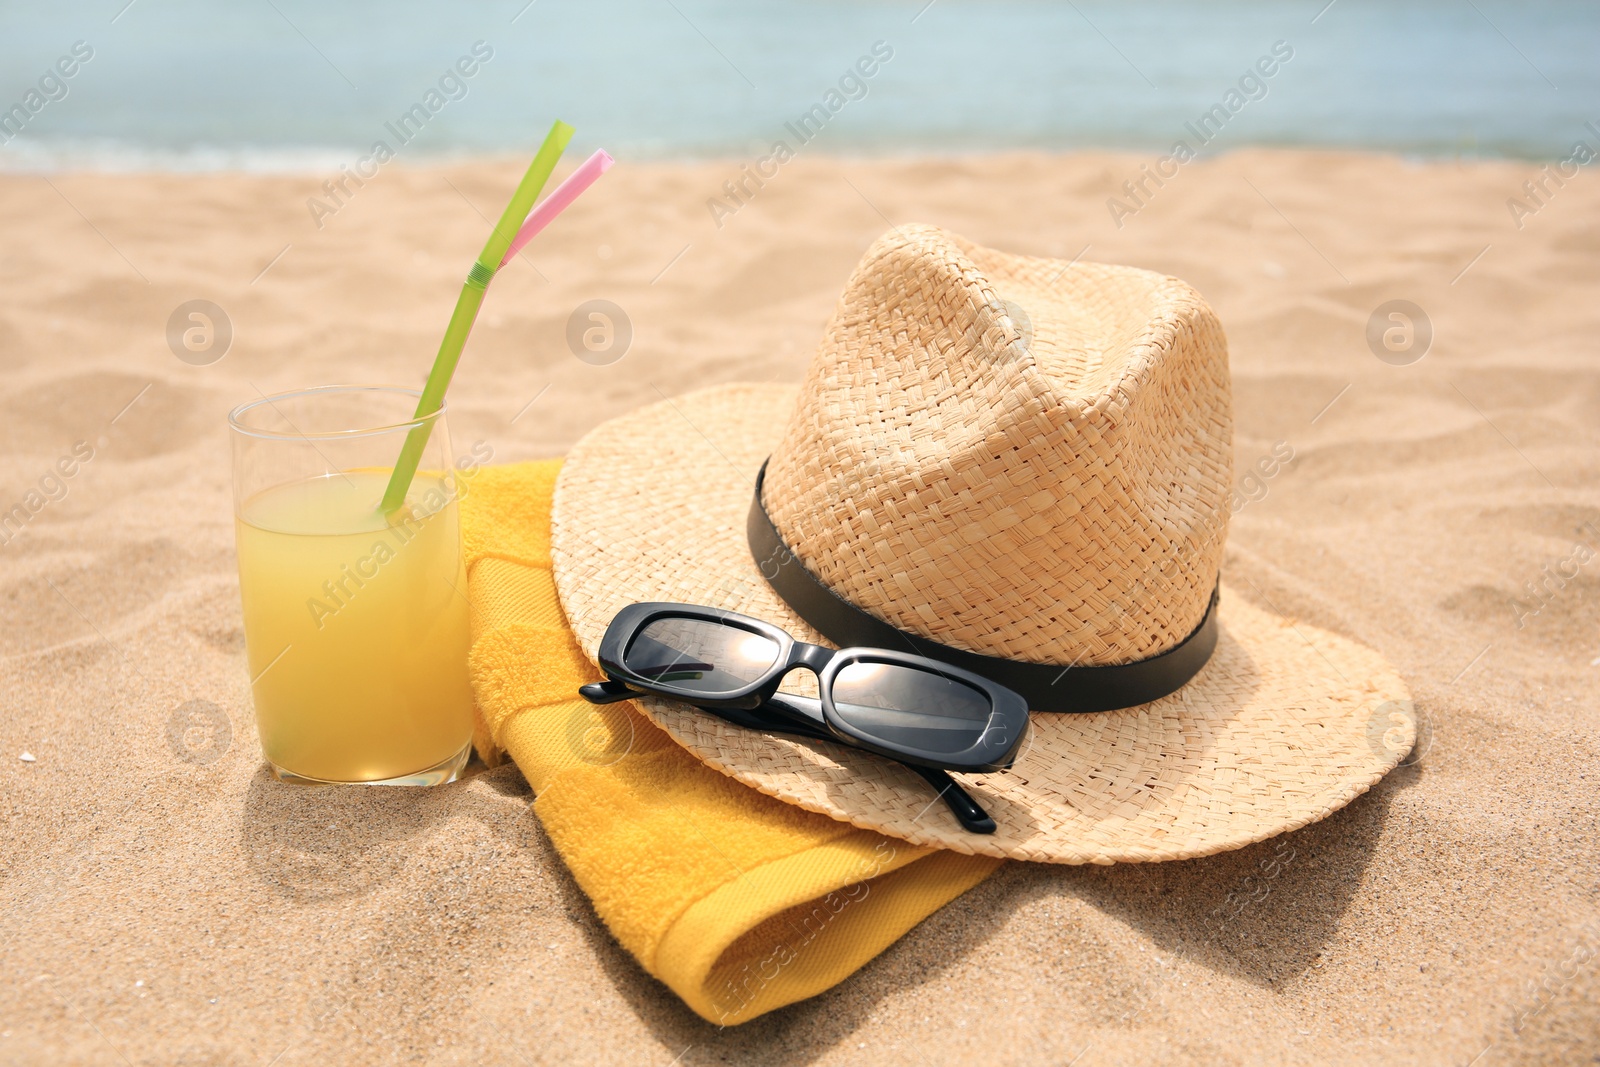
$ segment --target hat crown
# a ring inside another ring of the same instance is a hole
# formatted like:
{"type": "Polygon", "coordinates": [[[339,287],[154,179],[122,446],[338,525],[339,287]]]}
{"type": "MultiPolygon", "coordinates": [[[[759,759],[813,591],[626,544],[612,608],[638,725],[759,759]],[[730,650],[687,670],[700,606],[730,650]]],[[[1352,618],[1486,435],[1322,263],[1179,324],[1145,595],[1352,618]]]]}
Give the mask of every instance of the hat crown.
{"type": "Polygon", "coordinates": [[[803,564],[837,594],[901,629],[970,651],[1029,662],[1096,665],[1142,660],[1181,642],[1202,620],[1217,580],[1226,534],[1232,473],[1231,393],[1225,338],[1215,315],[1195,290],[1177,279],[1132,268],[1008,255],[976,246],[932,226],[905,226],[883,236],[869,250],[843,293],[765,478],[764,501],[776,528],[803,564]]]}

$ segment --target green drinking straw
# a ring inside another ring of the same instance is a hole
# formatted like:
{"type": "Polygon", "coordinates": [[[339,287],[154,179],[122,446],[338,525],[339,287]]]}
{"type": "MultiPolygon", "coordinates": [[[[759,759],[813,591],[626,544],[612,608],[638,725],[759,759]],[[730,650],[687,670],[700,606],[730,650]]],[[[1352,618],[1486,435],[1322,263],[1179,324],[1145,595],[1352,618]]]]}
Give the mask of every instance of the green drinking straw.
{"type": "MultiPolygon", "coordinates": [[[[575,131],[571,126],[557,119],[536,154],[480,254],[469,271],[413,417],[421,420],[439,410],[489,284],[575,131]]],[[[379,508],[389,515],[402,507],[431,432],[431,423],[424,423],[409,431],[379,508]]]]}

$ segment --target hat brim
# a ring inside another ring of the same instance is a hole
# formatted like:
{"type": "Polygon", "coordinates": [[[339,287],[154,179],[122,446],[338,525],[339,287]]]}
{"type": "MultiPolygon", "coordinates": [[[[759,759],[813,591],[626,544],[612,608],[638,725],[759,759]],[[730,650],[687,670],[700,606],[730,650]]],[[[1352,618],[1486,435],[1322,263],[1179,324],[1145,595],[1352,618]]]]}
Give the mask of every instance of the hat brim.
{"type": "MultiPolygon", "coordinates": [[[[1217,649],[1203,670],[1176,694],[1138,707],[1097,714],[1034,714],[1029,744],[1010,772],[957,776],[998,825],[993,836],[963,831],[921,777],[891,761],[845,747],[779,737],[742,729],[684,704],[654,698],[637,701],[645,714],[702,761],[769,796],[919,845],[1009,858],[1074,864],[1178,860],[1238,848],[1319,820],[1361,794],[1406,756],[1415,740],[1415,719],[1406,684],[1378,652],[1326,631],[1274,616],[1236,595],[1223,581],[1217,649]]],[[[665,601],[710,605],[766,619],[805,641],[828,643],[791,611],[763,580],[746,544],[745,523],[757,470],[781,437],[796,396],[791,386],[730,385],[662,401],[601,425],[574,447],[560,474],[554,497],[552,551],[556,585],[577,641],[592,659],[613,615],[635,601],[665,601]]]]}

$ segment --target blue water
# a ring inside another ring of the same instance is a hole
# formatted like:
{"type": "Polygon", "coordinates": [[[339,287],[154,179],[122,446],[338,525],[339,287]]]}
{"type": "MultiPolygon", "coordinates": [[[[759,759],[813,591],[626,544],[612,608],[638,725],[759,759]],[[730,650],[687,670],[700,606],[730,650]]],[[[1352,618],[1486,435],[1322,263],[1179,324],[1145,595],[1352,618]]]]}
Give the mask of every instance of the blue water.
{"type": "Polygon", "coordinates": [[[72,4],[4,1],[0,6],[0,108],[34,102],[20,133],[0,143],[0,169],[67,165],[264,168],[357,159],[381,139],[404,158],[528,151],[557,115],[579,127],[575,149],[604,145],[620,156],[756,156],[777,139],[796,140],[784,127],[818,103],[878,41],[893,54],[868,78],[849,80],[810,150],[856,154],[1108,147],[1165,151],[1180,137],[1199,147],[1184,125],[1214,106],[1278,40],[1293,52],[1230,118],[1207,152],[1256,144],[1369,148],[1421,155],[1553,158],[1600,121],[1600,5],[1463,0],[1390,4],[1350,0],[1230,0],[1216,3],[977,0],[763,3],[752,0],[503,0],[449,3],[294,0],[109,0],[72,4]],[[439,87],[436,108],[404,144],[387,125],[439,87]],[[81,39],[94,53],[68,80],[47,73],[81,39]],[[493,53],[468,79],[445,74],[479,40],[493,53]]]}

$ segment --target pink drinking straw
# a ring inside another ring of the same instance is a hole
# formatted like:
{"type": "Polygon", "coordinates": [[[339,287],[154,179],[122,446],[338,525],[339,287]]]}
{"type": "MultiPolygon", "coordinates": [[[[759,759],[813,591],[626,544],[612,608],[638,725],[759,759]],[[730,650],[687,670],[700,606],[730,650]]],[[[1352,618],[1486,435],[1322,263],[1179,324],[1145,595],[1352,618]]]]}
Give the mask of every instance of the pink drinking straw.
{"type": "Polygon", "coordinates": [[[615,161],[604,149],[598,150],[585,161],[528,215],[499,264],[502,267],[604,173],[615,161]]]}

